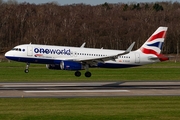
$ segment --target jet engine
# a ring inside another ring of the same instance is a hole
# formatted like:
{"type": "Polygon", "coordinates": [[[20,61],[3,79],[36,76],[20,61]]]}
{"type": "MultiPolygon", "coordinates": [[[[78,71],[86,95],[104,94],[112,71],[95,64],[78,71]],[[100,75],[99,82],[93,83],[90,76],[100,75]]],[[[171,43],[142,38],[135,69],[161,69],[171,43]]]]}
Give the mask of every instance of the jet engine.
{"type": "Polygon", "coordinates": [[[61,68],[59,64],[46,64],[46,68],[49,69],[57,70],[61,70],[61,68]]]}
{"type": "Polygon", "coordinates": [[[72,61],[61,61],[60,64],[46,64],[46,68],[48,69],[59,70],[80,70],[84,69],[83,65],[81,63],[72,61]]]}
{"type": "Polygon", "coordinates": [[[70,61],[61,61],[60,66],[61,69],[64,70],[80,70],[84,69],[82,64],[78,62],[70,61]]]}

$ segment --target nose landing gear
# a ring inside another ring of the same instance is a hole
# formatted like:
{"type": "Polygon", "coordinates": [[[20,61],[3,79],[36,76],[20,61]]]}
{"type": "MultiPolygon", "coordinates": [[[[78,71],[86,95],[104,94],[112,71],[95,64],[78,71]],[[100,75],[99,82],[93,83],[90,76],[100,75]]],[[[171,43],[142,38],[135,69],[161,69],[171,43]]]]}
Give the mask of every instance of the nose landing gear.
{"type": "Polygon", "coordinates": [[[29,71],[29,67],[30,63],[27,63],[26,65],[26,69],[23,71],[26,73],[30,72],[29,71]]]}

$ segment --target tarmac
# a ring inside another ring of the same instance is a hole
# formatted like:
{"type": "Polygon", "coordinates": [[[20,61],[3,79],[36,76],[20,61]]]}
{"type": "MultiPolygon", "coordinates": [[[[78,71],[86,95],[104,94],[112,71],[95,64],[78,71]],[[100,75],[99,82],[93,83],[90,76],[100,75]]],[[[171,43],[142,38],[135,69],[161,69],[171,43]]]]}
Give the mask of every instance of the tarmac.
{"type": "Polygon", "coordinates": [[[3,98],[19,98],[23,97],[30,98],[69,98],[74,97],[72,98],[79,97],[111,97],[132,96],[179,96],[180,94],[180,81],[151,81],[147,82],[139,81],[132,82],[128,81],[124,81],[122,82],[71,82],[73,83],[67,82],[68,83],[63,82],[43,83],[0,83],[0,97],[3,98]]]}

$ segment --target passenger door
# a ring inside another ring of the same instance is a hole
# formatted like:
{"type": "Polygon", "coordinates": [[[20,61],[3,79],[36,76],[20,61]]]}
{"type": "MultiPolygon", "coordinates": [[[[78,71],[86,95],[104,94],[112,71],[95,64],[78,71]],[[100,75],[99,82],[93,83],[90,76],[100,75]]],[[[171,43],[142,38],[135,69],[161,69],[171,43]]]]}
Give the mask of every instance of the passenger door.
{"type": "Polygon", "coordinates": [[[33,47],[32,46],[28,46],[27,49],[27,56],[32,56],[33,54],[33,47]]]}

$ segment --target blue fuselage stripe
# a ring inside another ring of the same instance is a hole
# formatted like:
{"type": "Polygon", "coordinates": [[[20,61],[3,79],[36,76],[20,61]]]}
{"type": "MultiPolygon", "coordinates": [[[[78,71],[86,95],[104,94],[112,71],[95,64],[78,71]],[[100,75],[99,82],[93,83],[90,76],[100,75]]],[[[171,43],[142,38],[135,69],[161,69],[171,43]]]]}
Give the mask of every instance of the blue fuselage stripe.
{"type": "Polygon", "coordinates": [[[5,57],[8,59],[15,61],[21,62],[25,62],[28,63],[26,62],[30,63],[34,63],[47,64],[60,64],[60,60],[48,59],[37,58],[33,58],[19,57],[5,57]]]}
{"type": "MultiPolygon", "coordinates": [[[[11,60],[21,62],[32,63],[47,64],[60,64],[61,62],[61,60],[47,59],[37,58],[33,58],[19,57],[14,57],[6,56],[6,58],[11,60]]],[[[122,64],[108,63],[98,63],[97,67],[108,68],[125,68],[138,66],[140,65],[126,64],[122,64]]]]}

